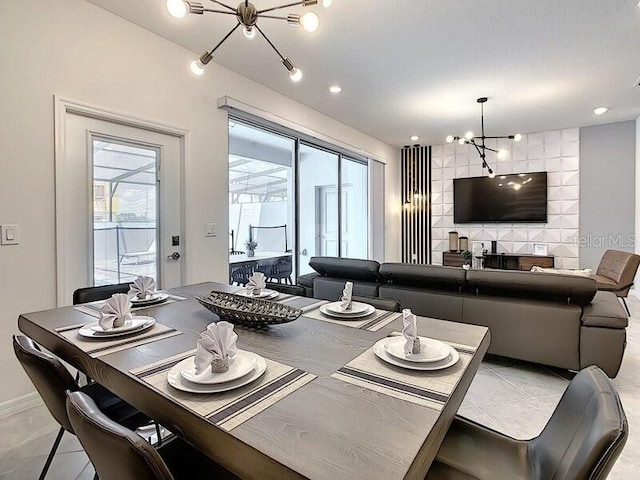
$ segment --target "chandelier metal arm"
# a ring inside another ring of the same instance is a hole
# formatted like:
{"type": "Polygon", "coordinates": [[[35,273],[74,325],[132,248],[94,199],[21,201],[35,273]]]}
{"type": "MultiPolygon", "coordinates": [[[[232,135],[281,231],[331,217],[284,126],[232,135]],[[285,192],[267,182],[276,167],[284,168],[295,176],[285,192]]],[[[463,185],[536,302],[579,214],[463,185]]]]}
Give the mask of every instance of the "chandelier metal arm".
{"type": "Polygon", "coordinates": [[[225,36],[213,49],[208,52],[211,54],[213,54],[230,36],[240,27],[241,23],[239,21],[230,32],[225,35],[225,36]]]}
{"type": "Polygon", "coordinates": [[[204,12],[213,13],[217,13],[231,15],[237,16],[236,12],[233,12],[224,10],[212,9],[204,8],[203,10],[204,12]]]}
{"type": "Polygon", "coordinates": [[[307,0],[301,0],[303,1],[299,1],[292,3],[286,4],[279,6],[273,7],[266,9],[258,11],[258,14],[261,15],[264,13],[270,12],[276,10],[283,9],[287,8],[301,5],[305,6],[312,5],[317,3],[317,1],[312,3],[307,0]]]}
{"type": "Polygon", "coordinates": [[[210,1],[219,5],[235,13],[237,9],[222,2],[217,0],[210,0],[210,1]]]}
{"type": "Polygon", "coordinates": [[[277,54],[281,59],[285,63],[286,59],[275,46],[268,38],[265,34],[259,27],[257,24],[253,27],[257,29],[257,30],[277,54]]]}
{"type": "Polygon", "coordinates": [[[288,18],[283,16],[267,15],[262,15],[261,13],[260,18],[264,18],[282,20],[288,20],[288,18]]]}

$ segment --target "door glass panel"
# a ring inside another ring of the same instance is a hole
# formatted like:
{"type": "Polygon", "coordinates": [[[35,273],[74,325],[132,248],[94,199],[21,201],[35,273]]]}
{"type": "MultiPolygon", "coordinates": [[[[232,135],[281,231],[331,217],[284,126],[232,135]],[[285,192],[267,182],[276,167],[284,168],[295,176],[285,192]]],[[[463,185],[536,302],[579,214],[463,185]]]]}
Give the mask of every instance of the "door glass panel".
{"type": "Polygon", "coordinates": [[[299,168],[299,259],[300,273],[305,274],[314,271],[309,265],[309,260],[314,256],[339,256],[339,222],[338,175],[339,155],[305,144],[300,144],[298,170],[299,168]]]}
{"type": "Polygon", "coordinates": [[[92,141],[93,173],[93,277],[94,285],[101,285],[133,281],[139,275],[149,276],[157,280],[158,276],[157,257],[157,210],[158,198],[157,175],[158,153],[156,149],[141,147],[95,137],[92,141]]]}
{"type": "Polygon", "coordinates": [[[238,122],[231,121],[229,131],[229,246],[230,282],[245,283],[250,274],[257,270],[262,271],[270,281],[293,282],[295,278],[295,268],[292,255],[295,236],[295,206],[294,171],[295,141],[290,138],[238,122]],[[248,258],[248,240],[256,243],[254,257],[248,258]]]}
{"type": "Polygon", "coordinates": [[[368,259],[368,168],[367,164],[342,157],[341,171],[341,257],[364,259],[368,259]]]}

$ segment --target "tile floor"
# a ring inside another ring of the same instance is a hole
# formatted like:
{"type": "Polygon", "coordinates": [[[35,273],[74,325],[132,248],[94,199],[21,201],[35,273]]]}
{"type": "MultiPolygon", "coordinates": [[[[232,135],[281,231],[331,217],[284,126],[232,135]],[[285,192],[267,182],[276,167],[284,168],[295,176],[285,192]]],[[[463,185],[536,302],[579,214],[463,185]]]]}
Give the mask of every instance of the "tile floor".
{"type": "MultiPolygon", "coordinates": [[[[547,422],[569,381],[565,372],[501,358],[488,358],[483,364],[474,381],[460,410],[460,414],[518,438],[529,438],[537,435],[547,422]]],[[[0,436],[0,480],[24,480],[37,478],[56,433],[57,427],[44,407],[38,407],[5,421],[0,436]]],[[[640,471],[640,324],[633,320],[634,315],[640,318],[640,299],[630,298],[628,302],[633,315],[628,330],[628,343],[620,373],[613,381],[618,390],[630,424],[630,435],[625,448],[609,478],[614,479],[637,479],[640,471]]],[[[66,433],[46,480],[92,480],[94,472],[91,465],[77,440],[66,433]]]]}

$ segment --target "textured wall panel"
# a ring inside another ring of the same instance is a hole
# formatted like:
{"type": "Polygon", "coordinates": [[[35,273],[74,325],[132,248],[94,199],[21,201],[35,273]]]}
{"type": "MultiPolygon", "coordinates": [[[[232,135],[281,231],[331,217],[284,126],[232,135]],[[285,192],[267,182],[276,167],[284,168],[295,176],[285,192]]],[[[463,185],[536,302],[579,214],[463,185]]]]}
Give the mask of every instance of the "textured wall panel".
{"type": "Polygon", "coordinates": [[[453,224],[453,179],[486,175],[487,171],[482,169],[479,155],[467,145],[447,144],[432,147],[432,231],[432,260],[434,264],[442,265],[442,252],[448,248],[448,232],[454,230],[469,237],[470,242],[476,241],[485,242],[485,248],[490,249],[491,240],[498,240],[498,252],[515,253],[533,253],[533,243],[545,243],[548,247],[548,253],[554,255],[556,268],[579,268],[577,240],[579,233],[579,128],[569,129],[523,135],[522,141],[514,142],[507,140],[487,140],[487,147],[507,149],[509,157],[499,162],[493,153],[487,152],[487,161],[497,174],[524,173],[542,171],[548,171],[548,224],[453,224]]]}

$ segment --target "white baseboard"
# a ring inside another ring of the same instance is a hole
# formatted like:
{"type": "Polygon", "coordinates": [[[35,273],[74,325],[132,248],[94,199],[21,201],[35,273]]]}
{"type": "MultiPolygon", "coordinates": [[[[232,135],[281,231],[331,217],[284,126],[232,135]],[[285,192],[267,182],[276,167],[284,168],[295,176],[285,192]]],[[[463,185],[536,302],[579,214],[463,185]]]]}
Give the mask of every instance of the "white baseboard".
{"type": "Polygon", "coordinates": [[[35,407],[43,405],[43,402],[38,392],[31,392],[31,393],[12,399],[0,403],[0,422],[9,417],[35,407]]]}

